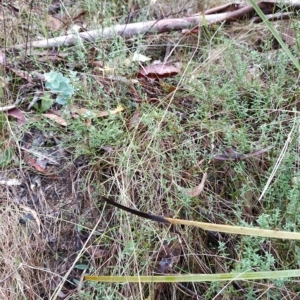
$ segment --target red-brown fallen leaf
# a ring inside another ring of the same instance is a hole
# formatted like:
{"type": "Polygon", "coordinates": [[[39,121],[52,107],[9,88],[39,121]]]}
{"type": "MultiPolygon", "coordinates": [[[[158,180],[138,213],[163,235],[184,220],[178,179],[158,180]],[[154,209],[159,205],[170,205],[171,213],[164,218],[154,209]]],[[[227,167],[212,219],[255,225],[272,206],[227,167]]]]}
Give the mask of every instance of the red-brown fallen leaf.
{"type": "Polygon", "coordinates": [[[168,93],[171,93],[175,91],[176,90],[176,86],[171,85],[166,83],[162,81],[160,81],[160,85],[163,89],[165,91],[168,93]]]}
{"type": "Polygon", "coordinates": [[[199,31],[198,26],[197,28],[189,29],[183,29],[181,32],[182,34],[186,36],[191,35],[199,34],[199,31]]]}
{"type": "Polygon", "coordinates": [[[160,102],[158,98],[150,98],[150,100],[149,98],[147,102],[150,103],[159,103],[160,102]]]}
{"type": "Polygon", "coordinates": [[[129,88],[131,92],[134,97],[133,100],[134,100],[139,103],[143,102],[142,101],[142,100],[139,94],[133,84],[129,86],[129,88]]]}
{"type": "Polygon", "coordinates": [[[170,77],[175,76],[180,72],[179,68],[171,64],[168,64],[161,63],[157,64],[152,64],[142,68],[138,73],[137,76],[139,78],[151,78],[155,79],[160,78],[166,78],[170,77]]]}
{"type": "Polygon", "coordinates": [[[32,76],[29,72],[21,70],[19,70],[9,67],[9,70],[16,74],[18,76],[26,80],[31,83],[34,83],[32,76]]]}
{"type": "Polygon", "coordinates": [[[89,118],[88,117],[85,121],[85,123],[86,127],[90,127],[91,125],[91,119],[89,118]]]}
{"type": "Polygon", "coordinates": [[[67,126],[67,121],[63,118],[57,115],[49,113],[45,114],[42,115],[46,117],[47,117],[47,118],[52,120],[63,126],[67,126]]]}
{"type": "Polygon", "coordinates": [[[128,123],[128,129],[131,130],[138,126],[140,123],[141,115],[139,110],[136,110],[133,114],[128,123]]]}
{"type": "Polygon", "coordinates": [[[27,154],[25,154],[24,157],[24,159],[27,165],[31,167],[33,167],[38,171],[43,173],[47,173],[47,171],[42,167],[38,164],[37,164],[35,159],[27,154]]]}
{"type": "Polygon", "coordinates": [[[83,11],[81,12],[76,16],[72,18],[72,20],[73,22],[80,19],[83,19],[83,16],[84,18],[87,13],[86,11],[83,11]]]}
{"type": "Polygon", "coordinates": [[[22,125],[26,124],[26,120],[25,116],[21,110],[17,108],[13,108],[13,109],[7,111],[7,113],[8,115],[13,117],[17,119],[20,124],[22,125]]]}

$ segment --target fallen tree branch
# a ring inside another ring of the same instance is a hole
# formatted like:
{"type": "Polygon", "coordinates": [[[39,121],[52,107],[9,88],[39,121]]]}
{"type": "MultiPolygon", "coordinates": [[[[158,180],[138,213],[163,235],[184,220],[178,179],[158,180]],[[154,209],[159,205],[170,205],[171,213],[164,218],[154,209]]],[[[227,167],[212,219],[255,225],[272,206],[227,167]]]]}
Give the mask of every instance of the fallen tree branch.
{"type": "Polygon", "coordinates": [[[61,46],[72,46],[79,42],[93,42],[100,39],[105,40],[110,39],[118,35],[125,38],[130,38],[138,34],[155,33],[160,33],[185,29],[188,28],[197,27],[202,24],[204,20],[207,22],[214,22],[219,19],[224,19],[228,13],[202,17],[203,15],[200,16],[190,17],[179,19],[167,19],[156,21],[141,22],[137,23],[118,25],[106,28],[89,31],[76,34],[69,34],[65,36],[37,41],[25,44],[17,45],[11,48],[18,50],[28,48],[49,48],[61,46]]]}
{"type": "MultiPolygon", "coordinates": [[[[198,27],[204,25],[208,25],[225,22],[229,23],[235,21],[255,17],[256,22],[260,19],[255,16],[255,9],[250,5],[246,5],[242,3],[231,3],[207,11],[198,15],[190,17],[167,19],[119,25],[78,33],[69,34],[64,36],[23,44],[13,46],[9,48],[19,50],[31,48],[50,48],[62,46],[72,46],[78,43],[89,42],[94,42],[98,40],[105,40],[120,36],[124,38],[130,38],[138,34],[159,33],[174,31],[198,27]]],[[[265,0],[267,1],[262,1],[257,4],[265,14],[272,14],[267,17],[270,19],[278,19],[281,15],[285,17],[289,17],[290,13],[287,14],[286,10],[293,12],[300,9],[300,5],[298,0],[289,0],[284,2],[281,0],[265,0]],[[282,3],[286,5],[285,9],[285,13],[283,13],[282,3]]]]}

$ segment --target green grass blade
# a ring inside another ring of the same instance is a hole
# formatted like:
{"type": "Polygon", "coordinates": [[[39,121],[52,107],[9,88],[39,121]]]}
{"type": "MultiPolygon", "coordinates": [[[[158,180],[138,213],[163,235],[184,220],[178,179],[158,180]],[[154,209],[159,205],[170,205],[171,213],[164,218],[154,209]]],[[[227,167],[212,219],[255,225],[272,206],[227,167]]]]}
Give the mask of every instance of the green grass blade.
{"type": "Polygon", "coordinates": [[[246,280],[274,279],[288,278],[295,277],[300,277],[300,269],[296,269],[294,270],[273,271],[255,272],[234,273],[210,274],[197,274],[175,275],[151,276],[90,276],[88,275],[83,278],[87,281],[92,281],[110,283],[136,283],[140,282],[147,283],[154,283],[167,282],[171,283],[180,282],[206,282],[223,281],[246,280]]]}

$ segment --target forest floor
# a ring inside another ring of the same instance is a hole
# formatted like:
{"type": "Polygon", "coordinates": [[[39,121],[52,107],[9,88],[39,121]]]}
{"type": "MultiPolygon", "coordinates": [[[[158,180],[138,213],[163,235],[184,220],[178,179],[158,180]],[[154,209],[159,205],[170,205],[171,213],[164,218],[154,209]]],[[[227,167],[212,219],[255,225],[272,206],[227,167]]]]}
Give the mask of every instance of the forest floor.
{"type": "MultiPolygon", "coordinates": [[[[300,93],[298,71],[264,24],[247,21],[203,27],[188,34],[177,31],[158,34],[137,35],[127,40],[121,37],[47,49],[27,47],[21,50],[9,50],[15,45],[108,26],[172,17],[178,18],[197,13],[221,3],[201,3],[201,7],[194,1],[162,1],[146,4],[142,1],[94,1],[62,1],[55,4],[23,0],[0,5],[1,12],[0,92],[1,96],[0,137],[0,299],[299,299],[299,280],[294,279],[199,283],[120,284],[114,283],[92,283],[83,280],[83,274],[102,275],[205,274],[298,269],[300,262],[299,242],[219,233],[186,226],[167,226],[137,217],[106,204],[100,197],[110,198],[126,206],[156,215],[213,223],[291,231],[299,231],[300,211],[299,199],[300,161],[299,125],[300,93]],[[55,92],[55,80],[65,88],[64,94],[55,92]],[[43,76],[53,76],[54,83],[47,86],[43,76]]],[[[288,36],[285,40],[294,56],[299,57],[300,20],[296,17],[272,23],[279,32],[288,36]]]]}

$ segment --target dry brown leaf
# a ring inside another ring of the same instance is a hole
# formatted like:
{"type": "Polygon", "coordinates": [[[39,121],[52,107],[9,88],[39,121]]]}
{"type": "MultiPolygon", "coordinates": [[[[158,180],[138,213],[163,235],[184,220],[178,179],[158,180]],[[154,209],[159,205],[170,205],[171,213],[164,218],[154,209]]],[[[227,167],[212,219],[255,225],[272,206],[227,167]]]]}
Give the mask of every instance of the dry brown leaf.
{"type": "Polygon", "coordinates": [[[85,121],[85,123],[86,127],[90,127],[91,125],[91,119],[89,118],[88,117],[85,121]]]}
{"type": "Polygon", "coordinates": [[[290,46],[294,46],[296,42],[296,36],[295,31],[291,28],[285,28],[283,32],[281,34],[282,39],[286,44],[290,46]]]}
{"type": "Polygon", "coordinates": [[[138,126],[140,122],[141,115],[139,110],[136,110],[133,114],[129,121],[128,125],[128,129],[131,130],[138,126]]]}
{"type": "Polygon", "coordinates": [[[26,80],[31,83],[34,83],[32,76],[29,72],[21,70],[19,70],[9,67],[9,70],[16,74],[18,76],[26,80]]]}
{"type": "Polygon", "coordinates": [[[7,111],[7,113],[8,115],[13,117],[17,119],[19,123],[23,125],[26,124],[26,119],[24,114],[21,110],[17,108],[13,108],[13,109],[7,111]]]}
{"type": "Polygon", "coordinates": [[[197,34],[198,36],[199,32],[199,28],[194,28],[192,29],[184,29],[180,32],[185,36],[193,35],[197,34]]]}
{"type": "Polygon", "coordinates": [[[266,152],[272,148],[272,146],[269,146],[269,147],[257,150],[250,153],[245,154],[241,154],[236,151],[235,149],[231,148],[229,148],[225,149],[224,153],[219,154],[221,155],[216,155],[212,158],[215,160],[220,161],[239,160],[248,159],[248,158],[260,155],[266,152]]]}
{"type": "Polygon", "coordinates": [[[142,100],[139,94],[133,84],[132,84],[130,85],[129,86],[130,92],[131,92],[134,98],[132,99],[139,103],[143,102],[142,101],[142,100]]]}
{"type": "Polygon", "coordinates": [[[96,116],[101,117],[108,116],[109,114],[109,112],[107,111],[102,111],[96,114],[98,115],[96,116]]]}
{"type": "Polygon", "coordinates": [[[170,64],[158,63],[160,64],[152,64],[142,68],[137,74],[138,78],[151,78],[155,79],[162,78],[166,78],[170,77],[175,76],[180,72],[180,69],[174,65],[170,64]]]}
{"type": "Polygon", "coordinates": [[[173,85],[167,84],[169,83],[161,82],[160,83],[161,87],[168,93],[171,93],[175,91],[177,87],[173,85]]]}
{"type": "Polygon", "coordinates": [[[164,239],[163,244],[160,248],[156,257],[157,262],[158,260],[158,265],[156,271],[157,272],[161,274],[168,273],[172,273],[174,272],[173,267],[173,265],[178,263],[180,259],[181,251],[181,247],[179,242],[175,241],[173,241],[169,242],[165,240],[164,239]]]}
{"type": "Polygon", "coordinates": [[[82,116],[86,114],[86,113],[90,111],[85,108],[76,108],[74,105],[72,108],[72,111],[71,111],[74,115],[74,113],[80,116],[82,116]]]}
{"type": "Polygon", "coordinates": [[[19,207],[28,212],[32,215],[36,222],[38,226],[39,232],[40,234],[41,232],[41,224],[40,220],[36,211],[27,206],[20,204],[19,207]]]}
{"type": "Polygon", "coordinates": [[[56,31],[60,29],[63,24],[63,22],[57,17],[55,17],[51,15],[48,16],[48,17],[45,25],[49,28],[53,30],[54,31],[56,31]]]}
{"type": "Polygon", "coordinates": [[[185,189],[185,193],[191,197],[195,197],[197,196],[203,191],[205,182],[207,178],[207,174],[206,171],[203,175],[201,182],[199,185],[193,188],[185,189]]]}
{"type": "Polygon", "coordinates": [[[45,114],[42,115],[48,118],[49,119],[50,119],[63,126],[67,126],[67,121],[63,118],[57,115],[49,113],[45,114]]]}
{"type": "Polygon", "coordinates": [[[47,173],[47,171],[42,167],[38,164],[37,165],[36,160],[27,153],[25,153],[24,156],[24,160],[28,166],[33,167],[38,171],[42,173],[47,173]]]}
{"type": "Polygon", "coordinates": [[[87,13],[86,11],[81,11],[78,15],[72,18],[73,23],[75,21],[81,20],[81,22],[84,22],[85,17],[87,13]]]}

